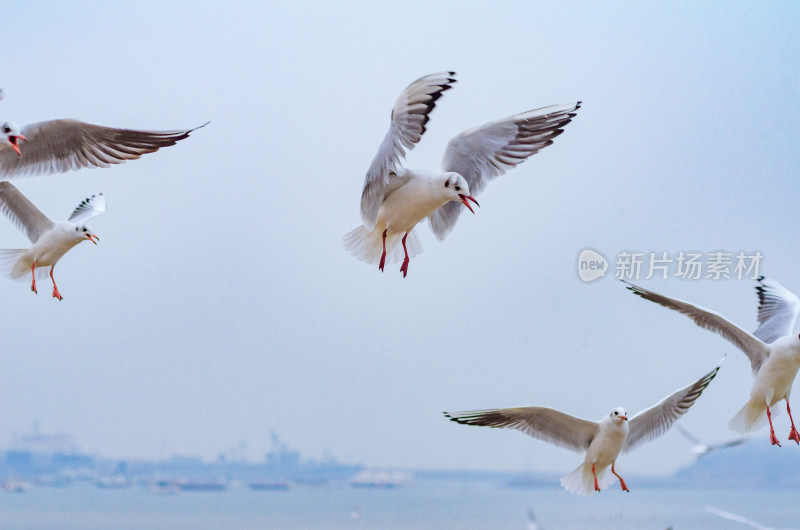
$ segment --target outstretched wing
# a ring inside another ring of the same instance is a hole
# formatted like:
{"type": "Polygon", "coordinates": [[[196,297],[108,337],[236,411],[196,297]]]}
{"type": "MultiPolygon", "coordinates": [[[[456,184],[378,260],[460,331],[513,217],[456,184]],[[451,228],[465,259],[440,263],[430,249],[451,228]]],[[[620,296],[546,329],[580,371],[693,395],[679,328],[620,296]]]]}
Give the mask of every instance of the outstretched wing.
{"type": "MultiPolygon", "coordinates": [[[[463,132],[452,139],[447,146],[441,165],[443,171],[447,172],[452,171],[461,174],[468,183],[470,193],[474,196],[481,192],[491,180],[516,166],[552,143],[576,114],[582,103],[578,102],[574,104],[551,106],[530,111],[489,123],[463,132]]],[[[444,239],[453,227],[462,209],[461,203],[450,202],[433,213],[430,217],[431,229],[440,240],[444,239]]]]}
{"type": "Polygon", "coordinates": [[[53,222],[45,215],[12,184],[6,181],[0,181],[0,211],[10,219],[21,231],[25,233],[31,242],[35,243],[39,238],[41,234],[48,230],[53,226],[53,222]]]}
{"type": "Polygon", "coordinates": [[[482,410],[448,413],[443,413],[450,420],[461,424],[514,429],[521,431],[533,437],[571,450],[580,451],[586,450],[597,433],[599,428],[597,423],[572,416],[553,409],[541,407],[522,407],[516,408],[482,410]]]}
{"type": "Polygon", "coordinates": [[[759,303],[757,320],[760,324],[753,335],[766,343],[771,343],[781,337],[791,334],[792,330],[800,309],[800,299],[777,281],[760,276],[756,287],[759,303]]]}
{"type": "Polygon", "coordinates": [[[83,200],[75,209],[69,217],[69,221],[77,223],[81,223],[106,211],[106,200],[102,193],[99,193],[83,200]]]}
{"type": "Polygon", "coordinates": [[[717,374],[722,360],[716,367],[696,382],[675,392],[655,405],[635,415],[629,422],[629,432],[622,451],[629,451],[664,434],[680,416],[686,413],[717,374]]]}
{"type": "Polygon", "coordinates": [[[362,221],[369,230],[373,229],[377,218],[377,214],[387,192],[387,188],[391,189],[390,179],[397,177],[393,173],[401,158],[418,143],[425,131],[429,116],[437,101],[445,91],[450,89],[455,81],[453,72],[443,72],[425,76],[411,83],[399,96],[392,111],[390,127],[383,140],[367,172],[362,194],[361,207],[362,221]]]}
{"type": "Polygon", "coordinates": [[[21,153],[20,157],[8,146],[0,147],[0,178],[13,178],[65,172],[82,168],[104,167],[139,158],[145,154],[154,152],[161,148],[171,146],[187,137],[196,129],[158,132],[110,128],[67,119],[41,122],[25,126],[21,131],[28,141],[19,143],[21,153]]]}
{"type": "Polygon", "coordinates": [[[679,312],[691,318],[698,326],[721,335],[747,355],[750,360],[753,373],[757,372],[764,361],[769,355],[769,348],[765,343],[732,323],[717,313],[681,300],[670,298],[629,283],[622,280],[626,284],[628,289],[638,296],[679,312]]]}

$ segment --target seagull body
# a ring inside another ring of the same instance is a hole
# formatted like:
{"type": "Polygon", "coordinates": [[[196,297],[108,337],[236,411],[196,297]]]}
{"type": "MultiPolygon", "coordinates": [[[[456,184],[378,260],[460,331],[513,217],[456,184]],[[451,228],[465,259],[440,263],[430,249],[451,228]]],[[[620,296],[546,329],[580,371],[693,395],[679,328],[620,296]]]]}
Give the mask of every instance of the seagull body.
{"type": "Polygon", "coordinates": [[[60,119],[31,124],[21,127],[10,121],[0,122],[0,179],[7,180],[22,177],[66,172],[83,168],[107,167],[140,157],[145,154],[154,152],[163,147],[172,146],[198,128],[175,131],[145,131],[111,128],[68,119],[60,119]]]}
{"type": "Polygon", "coordinates": [[[800,365],[800,336],[791,333],[800,308],[800,299],[779,283],[761,276],[756,289],[759,299],[758,319],[759,325],[755,332],[751,334],[714,312],[687,302],[675,299],[629,284],[627,288],[639,296],[684,314],[701,327],[720,334],[746,354],[750,360],[754,378],[750,393],[750,399],[730,421],[729,425],[732,430],[743,433],[758,429],[768,422],[770,427],[770,440],[773,445],[780,445],[773,428],[771,407],[784,399],[791,424],[789,438],[800,445],[800,436],[794,424],[789,403],[792,385],[800,365]]]}
{"type": "Polygon", "coordinates": [[[688,410],[715,376],[721,365],[717,365],[713,370],[694,383],[678,390],[655,405],[637,414],[629,420],[625,408],[617,407],[597,422],[581,419],[550,408],[538,407],[528,407],[443,413],[452,421],[462,424],[516,429],[536,438],[576,451],[585,451],[584,461],[571,473],[561,479],[562,486],[568,491],[582,495],[587,495],[605,488],[614,482],[613,475],[618,478],[623,491],[629,491],[624,479],[614,470],[615,461],[621,453],[629,451],[664,434],[678,418],[688,410]]]}
{"type": "Polygon", "coordinates": [[[63,300],[53,276],[54,266],[69,250],[82,241],[88,240],[95,244],[99,239],[84,222],[106,210],[106,201],[102,194],[95,195],[82,201],[73,212],[68,221],[54,223],[9,182],[0,180],[0,210],[25,233],[32,242],[32,246],[27,249],[10,249],[0,250],[0,269],[11,279],[22,280],[30,273],[32,279],[31,290],[37,293],[36,282],[37,275],[42,276],[50,267],[50,277],[53,282],[53,297],[63,300]]]}
{"type": "Polygon", "coordinates": [[[470,203],[478,204],[472,194],[477,194],[495,177],[514,167],[552,142],[575,115],[580,103],[542,108],[495,121],[463,132],[449,142],[443,158],[441,172],[404,169],[399,160],[418,143],[425,131],[429,116],[439,98],[455,84],[454,72],[443,72],[422,77],[407,87],[399,97],[392,111],[390,127],[366,175],[361,202],[362,225],[344,236],[344,246],[357,258],[370,263],[378,263],[382,272],[387,259],[397,261],[403,256],[402,273],[406,276],[410,258],[420,253],[423,249],[412,229],[427,216],[432,230],[439,240],[443,240],[453,227],[464,206],[474,213],[470,203]],[[402,243],[403,253],[399,252],[398,243],[402,243]]]}

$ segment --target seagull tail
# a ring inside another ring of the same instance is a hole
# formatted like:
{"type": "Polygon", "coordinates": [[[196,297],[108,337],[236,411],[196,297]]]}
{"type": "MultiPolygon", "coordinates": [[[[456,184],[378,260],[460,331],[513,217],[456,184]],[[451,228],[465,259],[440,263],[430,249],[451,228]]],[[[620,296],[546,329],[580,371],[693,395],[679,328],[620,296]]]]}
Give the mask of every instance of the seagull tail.
{"type": "MultiPolygon", "coordinates": [[[[363,262],[378,264],[383,251],[383,233],[379,228],[369,231],[362,225],[343,236],[343,243],[346,249],[354,256],[363,262]]],[[[405,258],[401,243],[402,234],[394,234],[386,237],[387,263],[396,263],[405,258]]],[[[422,245],[413,229],[408,235],[406,242],[409,258],[414,257],[422,252],[422,245]]]]}
{"type": "MultiPolygon", "coordinates": [[[[734,431],[741,433],[746,433],[761,428],[767,422],[766,413],[766,403],[764,398],[762,396],[752,398],[741,408],[737,414],[733,416],[729,422],[729,427],[734,431]]],[[[778,411],[777,407],[772,413],[773,417],[778,411]]]]}
{"type": "MultiPolygon", "coordinates": [[[[4,275],[14,280],[21,281],[30,276],[30,267],[32,263],[28,260],[23,258],[28,251],[27,249],[0,249],[0,274],[4,275]]],[[[41,268],[37,270],[37,279],[40,279],[40,274],[47,269],[41,268]]]]}
{"type": "MultiPolygon", "coordinates": [[[[591,464],[583,463],[569,474],[559,479],[563,488],[572,493],[580,495],[590,495],[595,492],[594,483],[594,479],[591,469],[591,464]]],[[[614,477],[609,471],[608,466],[602,470],[597,471],[598,483],[601,489],[608,487],[613,481],[614,477]]]]}

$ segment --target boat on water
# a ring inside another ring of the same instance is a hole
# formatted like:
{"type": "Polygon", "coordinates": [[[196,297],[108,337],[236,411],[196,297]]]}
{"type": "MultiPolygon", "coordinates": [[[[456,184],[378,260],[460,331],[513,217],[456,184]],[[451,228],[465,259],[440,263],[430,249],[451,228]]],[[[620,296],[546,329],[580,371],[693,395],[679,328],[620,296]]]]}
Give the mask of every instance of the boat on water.
{"type": "Polygon", "coordinates": [[[393,472],[383,471],[363,471],[354,476],[350,481],[351,487],[375,489],[389,489],[403,487],[409,485],[413,479],[413,475],[409,473],[398,471],[393,472]]]}

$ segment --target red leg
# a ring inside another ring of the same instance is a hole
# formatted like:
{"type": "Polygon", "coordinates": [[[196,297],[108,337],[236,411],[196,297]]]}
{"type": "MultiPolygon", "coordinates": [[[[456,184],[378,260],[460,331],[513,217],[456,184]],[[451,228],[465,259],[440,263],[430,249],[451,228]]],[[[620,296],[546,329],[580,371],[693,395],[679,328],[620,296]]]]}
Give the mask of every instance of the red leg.
{"type": "Polygon", "coordinates": [[[53,291],[52,295],[53,297],[58,299],[59,300],[63,300],[63,299],[59,292],[53,275],[54,266],[55,265],[51,266],[50,276],[53,283],[53,291]]]}
{"type": "Polygon", "coordinates": [[[32,276],[32,284],[31,289],[34,293],[38,294],[37,287],[36,289],[35,271],[35,267],[36,265],[35,260],[32,264],[31,268],[32,276]]]}
{"type": "Polygon", "coordinates": [[[789,437],[789,440],[792,440],[799,444],[800,444],[800,435],[796,429],[791,415],[791,410],[789,404],[788,397],[786,401],[788,416],[789,414],[791,425],[791,429],[789,437]]]}
{"type": "Polygon", "coordinates": [[[383,245],[383,252],[381,256],[379,265],[379,269],[383,272],[385,264],[386,256],[386,238],[388,229],[389,228],[385,229],[382,235],[383,245]]]}
{"type": "Polygon", "coordinates": [[[405,278],[407,274],[409,262],[409,258],[406,246],[406,239],[409,233],[406,233],[402,239],[402,244],[404,251],[405,255],[403,263],[400,270],[403,272],[403,277],[405,278]]]}
{"type": "Polygon", "coordinates": [[[595,465],[593,462],[592,468],[592,472],[594,479],[594,485],[595,491],[601,491],[599,487],[595,469],[595,465]]]}
{"type": "Polygon", "coordinates": [[[621,485],[622,490],[628,492],[630,491],[627,486],[624,480],[620,475],[616,473],[614,467],[614,463],[612,463],[612,473],[619,478],[621,485]]]}
{"type": "Polygon", "coordinates": [[[778,440],[775,435],[774,430],[771,419],[771,414],[769,408],[769,406],[767,406],[766,411],[770,427],[770,433],[771,441],[772,445],[778,445],[780,448],[780,444],[778,440]]]}

